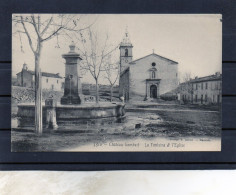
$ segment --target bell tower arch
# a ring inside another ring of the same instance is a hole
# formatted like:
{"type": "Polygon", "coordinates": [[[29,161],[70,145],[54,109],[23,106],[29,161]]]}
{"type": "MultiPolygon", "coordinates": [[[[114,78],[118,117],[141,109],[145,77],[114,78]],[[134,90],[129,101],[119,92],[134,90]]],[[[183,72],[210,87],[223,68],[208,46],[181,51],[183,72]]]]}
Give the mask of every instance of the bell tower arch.
{"type": "Polygon", "coordinates": [[[129,67],[129,64],[132,60],[133,55],[132,54],[132,50],[133,46],[130,41],[129,36],[129,34],[126,27],[125,37],[124,35],[124,37],[121,43],[120,44],[120,48],[119,46],[120,52],[120,72],[122,73],[125,69],[129,67]]]}

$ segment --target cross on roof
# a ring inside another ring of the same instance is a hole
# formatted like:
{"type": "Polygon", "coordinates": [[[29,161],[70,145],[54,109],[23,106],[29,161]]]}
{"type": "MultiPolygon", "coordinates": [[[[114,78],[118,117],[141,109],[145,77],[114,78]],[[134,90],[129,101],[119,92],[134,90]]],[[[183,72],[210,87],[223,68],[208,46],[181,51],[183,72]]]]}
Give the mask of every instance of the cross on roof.
{"type": "Polygon", "coordinates": [[[125,34],[127,38],[128,36],[128,26],[126,26],[125,34]]]}

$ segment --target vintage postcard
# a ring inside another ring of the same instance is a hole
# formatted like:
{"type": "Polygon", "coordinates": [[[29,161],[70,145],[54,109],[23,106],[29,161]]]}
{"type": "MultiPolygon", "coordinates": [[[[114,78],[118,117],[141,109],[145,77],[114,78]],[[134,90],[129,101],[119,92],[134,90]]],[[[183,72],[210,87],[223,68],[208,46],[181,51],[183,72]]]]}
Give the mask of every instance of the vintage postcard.
{"type": "Polygon", "coordinates": [[[112,151],[116,152],[161,151],[221,151],[222,56],[222,16],[215,14],[164,14],[69,14],[12,14],[12,129],[11,134],[12,152],[45,152],[49,151],[76,152],[101,152],[112,151]]]}

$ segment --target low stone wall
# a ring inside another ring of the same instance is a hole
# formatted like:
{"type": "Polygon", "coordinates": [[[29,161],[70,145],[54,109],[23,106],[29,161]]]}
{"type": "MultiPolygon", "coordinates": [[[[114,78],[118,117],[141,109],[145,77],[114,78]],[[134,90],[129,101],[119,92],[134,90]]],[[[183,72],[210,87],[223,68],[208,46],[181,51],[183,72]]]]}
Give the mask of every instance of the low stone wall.
{"type": "MultiPolygon", "coordinates": [[[[12,86],[12,102],[15,103],[27,103],[34,102],[35,100],[35,90],[31,88],[22,87],[16,86],[12,86]]],[[[43,101],[49,98],[50,97],[52,97],[58,101],[60,101],[61,97],[63,96],[63,92],[61,91],[55,91],[43,89],[42,92],[42,99],[43,101]]]]}

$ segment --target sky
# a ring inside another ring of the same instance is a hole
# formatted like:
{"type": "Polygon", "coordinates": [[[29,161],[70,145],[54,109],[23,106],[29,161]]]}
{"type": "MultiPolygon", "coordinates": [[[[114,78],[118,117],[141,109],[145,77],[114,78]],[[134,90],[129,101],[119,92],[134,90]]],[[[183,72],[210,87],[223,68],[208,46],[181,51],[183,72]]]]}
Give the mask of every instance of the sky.
{"type": "MultiPolygon", "coordinates": [[[[157,54],[175,61],[179,63],[178,67],[179,75],[184,75],[184,73],[191,73],[192,76],[206,76],[217,72],[221,72],[222,66],[222,24],[221,20],[222,16],[218,14],[190,15],[186,15],[174,14],[170,15],[146,14],[103,14],[93,15],[83,15],[83,19],[82,23],[86,24],[96,20],[92,28],[97,30],[101,37],[109,33],[109,42],[114,46],[119,45],[124,36],[126,28],[128,29],[130,40],[133,45],[133,60],[143,57],[150,54],[154,51],[157,54]]],[[[78,48],[82,47],[76,41],[74,37],[70,38],[59,38],[59,42],[60,48],[56,48],[57,42],[56,37],[44,44],[42,52],[41,64],[41,68],[43,72],[59,73],[64,77],[65,67],[65,62],[61,55],[69,51],[69,46],[72,40],[76,42],[78,48]]],[[[23,63],[27,64],[29,69],[34,70],[34,57],[27,41],[26,36],[22,35],[20,40],[19,36],[12,36],[12,66],[13,76],[17,73],[21,71],[23,63]],[[21,50],[21,42],[22,42],[24,53],[21,50]]],[[[83,75],[82,82],[90,83],[94,83],[92,77],[87,73],[83,75]]],[[[100,81],[101,84],[107,84],[106,80],[101,78],[100,81]]],[[[119,59],[119,52],[117,49],[116,54],[119,59]]],[[[13,26],[13,32],[15,27],[13,26]]]]}

